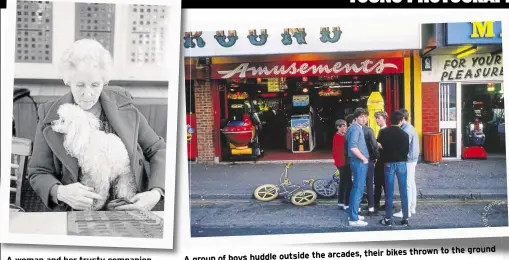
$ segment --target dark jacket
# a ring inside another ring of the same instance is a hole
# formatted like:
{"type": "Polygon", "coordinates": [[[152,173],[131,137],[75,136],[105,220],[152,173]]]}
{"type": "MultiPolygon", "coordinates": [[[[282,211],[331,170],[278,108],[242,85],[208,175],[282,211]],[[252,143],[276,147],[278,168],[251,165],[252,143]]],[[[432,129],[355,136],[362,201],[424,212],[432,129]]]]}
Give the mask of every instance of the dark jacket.
{"type": "Polygon", "coordinates": [[[374,131],[369,127],[364,125],[362,128],[366,142],[366,145],[368,149],[369,154],[369,158],[374,161],[374,160],[378,160],[380,157],[380,155],[377,140],[375,136],[374,135],[374,131]]]}
{"type": "MultiPolygon", "coordinates": [[[[146,119],[134,105],[132,96],[125,90],[119,87],[105,87],[100,96],[99,101],[106,116],[113,129],[126,146],[129,156],[132,170],[135,174],[136,183],[139,191],[145,191],[154,188],[161,188],[164,192],[165,178],[166,144],[163,138],[159,137],[149,125],[146,119]]],[[[28,176],[32,187],[42,200],[45,205],[52,210],[65,211],[72,210],[68,205],[57,205],[52,202],[50,194],[53,186],[60,184],[66,185],[78,182],[79,167],[76,159],[67,154],[63,146],[64,136],[52,130],[50,126],[51,122],[59,118],[57,110],[62,104],[74,102],[71,91],[58,100],[42,104],[37,111],[40,119],[36,130],[32,156],[28,169],[28,176]]]]}
{"type": "Polygon", "coordinates": [[[383,150],[382,155],[382,160],[384,163],[401,162],[406,162],[408,157],[409,147],[409,137],[407,133],[397,126],[394,125],[380,130],[378,138],[383,150]]]}

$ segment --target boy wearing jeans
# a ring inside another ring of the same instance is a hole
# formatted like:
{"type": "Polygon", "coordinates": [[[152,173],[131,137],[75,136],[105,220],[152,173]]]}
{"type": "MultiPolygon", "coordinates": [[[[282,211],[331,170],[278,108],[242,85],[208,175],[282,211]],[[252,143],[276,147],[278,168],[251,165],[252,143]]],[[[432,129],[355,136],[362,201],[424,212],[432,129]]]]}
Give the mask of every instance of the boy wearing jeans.
{"type": "MultiPolygon", "coordinates": [[[[349,193],[351,189],[351,172],[349,169],[349,164],[346,164],[346,153],[345,146],[346,140],[345,136],[347,129],[347,121],[340,119],[335,122],[335,126],[338,132],[334,135],[333,142],[332,152],[333,154],[334,164],[340,172],[340,185],[338,193],[338,206],[341,208],[345,208],[345,197],[347,201],[350,196],[346,194],[349,193]]],[[[346,207],[348,207],[348,203],[346,203],[346,207]]]]}
{"type": "Polygon", "coordinates": [[[362,108],[357,108],[354,113],[355,121],[351,126],[347,135],[348,151],[348,155],[350,159],[350,163],[353,174],[353,183],[352,190],[350,194],[349,221],[349,226],[366,226],[368,223],[364,221],[364,217],[358,215],[361,200],[366,182],[369,158],[369,154],[362,127],[367,119],[367,111],[362,108]]]}
{"type": "MultiPolygon", "coordinates": [[[[409,118],[409,111],[403,108],[399,110],[403,114],[402,129],[404,131],[408,134],[409,138],[409,150],[407,162],[407,191],[408,195],[409,217],[416,213],[417,193],[415,178],[415,171],[418,160],[419,154],[419,138],[417,133],[414,127],[408,122],[409,118]]],[[[394,218],[395,217],[401,218],[403,215],[401,211],[394,214],[394,218]]]]}
{"type": "Polygon", "coordinates": [[[373,129],[368,126],[364,124],[362,126],[365,139],[368,150],[369,156],[368,169],[367,174],[366,187],[367,185],[368,214],[372,215],[376,215],[377,211],[374,206],[374,171],[376,160],[380,159],[379,158],[379,149],[377,141],[374,135],[373,129]]]}
{"type": "Polygon", "coordinates": [[[394,191],[394,174],[397,177],[401,200],[403,214],[403,218],[400,224],[407,226],[408,224],[408,212],[407,179],[407,169],[406,164],[409,147],[409,138],[407,133],[401,129],[403,118],[403,113],[396,111],[391,114],[391,126],[380,130],[379,135],[379,142],[383,148],[382,159],[385,163],[384,174],[385,172],[386,196],[385,206],[386,210],[385,217],[380,222],[382,225],[392,226],[393,199],[394,191]]]}

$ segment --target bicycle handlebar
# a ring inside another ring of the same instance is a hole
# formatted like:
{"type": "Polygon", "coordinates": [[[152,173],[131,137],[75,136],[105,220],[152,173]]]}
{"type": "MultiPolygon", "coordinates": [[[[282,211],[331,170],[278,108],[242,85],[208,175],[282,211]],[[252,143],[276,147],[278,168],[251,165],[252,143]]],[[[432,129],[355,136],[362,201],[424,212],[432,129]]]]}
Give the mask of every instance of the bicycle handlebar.
{"type": "Polygon", "coordinates": [[[292,164],[292,162],[288,162],[287,164],[286,162],[286,167],[289,168],[292,164]]]}

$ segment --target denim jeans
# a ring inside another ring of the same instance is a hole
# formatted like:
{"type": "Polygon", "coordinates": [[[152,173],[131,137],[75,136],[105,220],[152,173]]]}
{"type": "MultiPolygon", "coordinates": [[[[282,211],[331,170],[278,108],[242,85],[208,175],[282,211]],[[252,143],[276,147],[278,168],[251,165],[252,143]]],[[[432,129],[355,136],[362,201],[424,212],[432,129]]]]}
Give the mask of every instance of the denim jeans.
{"type": "Polygon", "coordinates": [[[350,196],[349,215],[349,221],[358,221],[359,219],[358,215],[358,211],[366,182],[366,178],[368,169],[368,164],[365,164],[361,161],[357,159],[352,159],[350,164],[352,169],[353,177],[353,183],[351,192],[350,196]]]}
{"type": "Polygon", "coordinates": [[[393,209],[394,183],[394,174],[397,177],[402,207],[403,215],[403,219],[408,219],[408,209],[407,182],[407,169],[406,162],[394,162],[390,163],[386,163],[384,171],[385,175],[386,189],[386,193],[385,208],[386,212],[385,219],[392,219],[393,209]]]}

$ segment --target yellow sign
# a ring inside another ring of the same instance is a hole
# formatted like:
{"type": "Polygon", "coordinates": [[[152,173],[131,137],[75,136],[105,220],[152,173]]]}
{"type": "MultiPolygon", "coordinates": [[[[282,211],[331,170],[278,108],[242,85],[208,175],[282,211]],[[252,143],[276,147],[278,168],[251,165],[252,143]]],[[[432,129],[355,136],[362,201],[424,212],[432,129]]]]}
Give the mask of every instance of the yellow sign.
{"type": "Polygon", "coordinates": [[[319,92],[319,96],[340,96],[341,94],[341,90],[333,90],[325,91],[327,90],[322,90],[319,92]]]}
{"type": "Polygon", "coordinates": [[[384,111],[384,100],[380,92],[372,92],[369,97],[367,101],[367,106],[369,113],[369,115],[367,125],[371,128],[373,129],[375,136],[378,136],[378,131],[379,133],[380,127],[376,124],[376,120],[374,116],[375,112],[382,111],[384,111]]]}
{"type": "Polygon", "coordinates": [[[248,97],[248,93],[246,92],[238,92],[234,93],[228,93],[227,96],[228,99],[237,99],[241,100],[249,98],[248,97]]]}
{"type": "MultiPolygon", "coordinates": [[[[472,22],[472,33],[470,37],[473,38],[494,38],[495,36],[493,27],[494,23],[493,21],[487,21],[483,22],[472,22]]],[[[502,38],[502,33],[500,33],[499,37],[502,38]]]]}
{"type": "Polygon", "coordinates": [[[279,78],[268,78],[267,85],[267,91],[270,92],[280,92],[279,78]]]}

